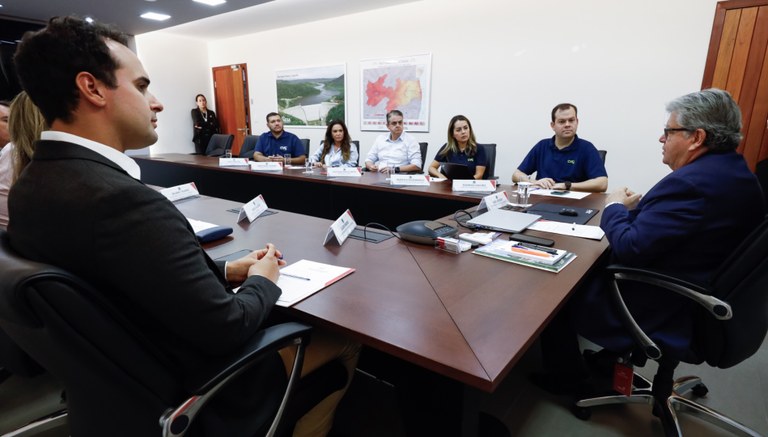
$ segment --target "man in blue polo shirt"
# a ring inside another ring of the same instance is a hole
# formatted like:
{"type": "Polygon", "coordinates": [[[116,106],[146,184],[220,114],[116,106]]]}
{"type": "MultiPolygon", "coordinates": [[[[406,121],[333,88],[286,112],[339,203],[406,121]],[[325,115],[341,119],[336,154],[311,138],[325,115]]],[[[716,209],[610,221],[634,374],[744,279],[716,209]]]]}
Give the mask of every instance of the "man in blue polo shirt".
{"type": "Polygon", "coordinates": [[[607,190],[608,184],[608,179],[604,164],[597,150],[593,144],[576,136],[578,124],[577,107],[569,103],[562,103],[553,108],[551,115],[552,121],[550,125],[555,134],[552,138],[542,140],[534,146],[514,173],[512,178],[512,182],[529,181],[536,185],[546,189],[571,190],[589,192],[603,192],[607,190]],[[536,177],[531,176],[535,171],[536,177]]]}
{"type": "Polygon", "coordinates": [[[284,155],[291,154],[290,165],[303,165],[306,158],[306,152],[303,145],[297,136],[291,133],[284,131],[282,118],[278,113],[272,112],[266,116],[268,131],[260,135],[254,150],[253,160],[262,162],[271,161],[284,162],[284,155]]]}

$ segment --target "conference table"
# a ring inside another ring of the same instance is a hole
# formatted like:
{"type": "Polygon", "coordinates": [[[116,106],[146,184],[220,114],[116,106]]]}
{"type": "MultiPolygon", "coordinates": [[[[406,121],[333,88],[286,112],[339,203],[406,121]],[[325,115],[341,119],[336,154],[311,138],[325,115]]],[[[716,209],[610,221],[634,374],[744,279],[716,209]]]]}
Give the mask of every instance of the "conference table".
{"type": "Polygon", "coordinates": [[[373,172],[363,172],[361,177],[328,177],[323,169],[314,169],[312,174],[305,174],[303,168],[285,169],[281,171],[253,171],[246,167],[219,167],[219,158],[197,155],[175,154],[133,156],[141,168],[142,179],[145,183],[165,187],[194,182],[201,194],[244,203],[261,194],[269,206],[281,210],[334,220],[349,208],[357,222],[362,224],[377,222],[391,228],[408,221],[440,217],[478,204],[483,193],[454,193],[449,182],[431,183],[428,187],[414,186],[390,186],[387,175],[373,172]]]}
{"type": "MultiPolygon", "coordinates": [[[[231,236],[203,246],[214,259],[245,249],[260,249],[271,241],[280,249],[289,264],[304,259],[357,269],[354,273],[290,307],[278,310],[291,317],[348,336],[365,345],[472,387],[492,393],[572,293],[607,252],[608,245],[605,239],[598,241],[531,231],[525,233],[555,240],[555,247],[575,252],[578,257],[558,274],[491,259],[467,252],[455,254],[392,238],[377,243],[349,238],[341,245],[321,245],[333,220],[269,208],[274,214],[259,217],[251,223],[246,220],[236,224],[239,202],[205,196],[175,202],[177,206],[188,218],[234,227],[231,236]]],[[[565,206],[603,208],[604,194],[593,194],[581,200],[560,199],[531,195],[532,202],[560,203],[565,206]]],[[[599,224],[599,213],[587,224],[599,224]]],[[[439,220],[454,225],[449,215],[439,220]]]]}

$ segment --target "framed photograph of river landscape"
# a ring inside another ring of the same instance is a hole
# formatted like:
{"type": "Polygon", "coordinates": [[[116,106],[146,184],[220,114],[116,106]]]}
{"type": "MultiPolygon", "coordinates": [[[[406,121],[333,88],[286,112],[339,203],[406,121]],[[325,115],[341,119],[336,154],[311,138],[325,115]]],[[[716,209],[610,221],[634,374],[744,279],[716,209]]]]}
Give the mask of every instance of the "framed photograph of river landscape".
{"type": "Polygon", "coordinates": [[[277,105],[285,126],[296,126],[325,128],[329,120],[340,119],[346,123],[345,97],[346,93],[346,64],[337,65],[280,70],[276,72],[277,105]]]}

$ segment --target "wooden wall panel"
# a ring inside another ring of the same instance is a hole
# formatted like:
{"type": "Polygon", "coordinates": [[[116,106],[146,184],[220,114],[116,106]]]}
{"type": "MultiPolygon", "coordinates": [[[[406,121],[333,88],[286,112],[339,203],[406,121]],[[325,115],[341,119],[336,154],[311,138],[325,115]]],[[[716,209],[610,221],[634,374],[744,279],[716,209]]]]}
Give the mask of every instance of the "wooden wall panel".
{"type": "Polygon", "coordinates": [[[759,78],[755,86],[755,97],[752,109],[751,114],[744,116],[745,124],[744,128],[745,138],[739,148],[744,155],[751,169],[754,171],[756,163],[765,158],[768,153],[765,149],[767,133],[766,123],[768,119],[768,55],[764,46],[763,55],[763,61],[761,65],[763,73],[759,78]]]}
{"type": "MultiPolygon", "coordinates": [[[[766,55],[768,48],[768,6],[763,6],[759,8],[749,8],[750,10],[757,9],[756,19],[753,26],[753,30],[750,40],[749,52],[746,65],[741,69],[742,82],[738,92],[738,97],[734,96],[742,109],[743,121],[743,132],[745,139],[740,146],[739,151],[744,153],[751,167],[754,168],[762,139],[763,130],[755,131],[753,127],[764,127],[766,114],[761,112],[758,107],[765,104],[764,95],[760,95],[761,83],[767,81],[765,77],[768,72],[765,65],[766,55]],[[758,136],[752,138],[753,134],[758,136]],[[758,119],[762,115],[762,120],[758,119]]],[[[732,94],[734,90],[728,89],[732,94]]]]}
{"type": "Polygon", "coordinates": [[[768,158],[768,129],[765,124],[768,119],[768,0],[730,0],[717,3],[711,38],[702,83],[702,88],[714,87],[728,90],[740,106],[742,113],[744,139],[737,150],[744,155],[752,171],[760,160],[768,158]]]}
{"type": "Polygon", "coordinates": [[[742,11],[734,44],[729,70],[727,84],[725,87],[732,95],[737,102],[741,94],[741,90],[744,77],[743,72],[746,68],[755,27],[755,23],[757,16],[758,8],[747,8],[742,11]]]}
{"type": "Polygon", "coordinates": [[[725,12],[725,20],[716,59],[714,74],[711,86],[717,88],[725,89],[727,84],[736,37],[738,31],[738,27],[741,15],[741,10],[725,12]]]}

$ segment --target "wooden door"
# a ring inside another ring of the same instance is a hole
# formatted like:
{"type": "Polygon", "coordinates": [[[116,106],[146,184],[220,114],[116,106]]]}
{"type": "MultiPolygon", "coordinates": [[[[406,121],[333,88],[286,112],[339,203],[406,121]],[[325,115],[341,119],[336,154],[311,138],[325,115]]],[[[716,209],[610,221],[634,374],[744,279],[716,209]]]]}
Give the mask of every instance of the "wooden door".
{"type": "Polygon", "coordinates": [[[216,111],[218,115],[222,133],[233,134],[234,138],[232,149],[233,156],[237,156],[243,143],[245,136],[250,133],[249,98],[248,93],[247,64],[235,64],[226,66],[214,67],[213,71],[216,111]]]}
{"type": "Polygon", "coordinates": [[[719,2],[716,7],[716,11],[710,45],[702,84],[702,88],[713,87],[728,90],[738,103],[742,111],[744,137],[738,149],[744,156],[753,172],[757,163],[768,157],[768,0],[732,0],[719,2]]]}

